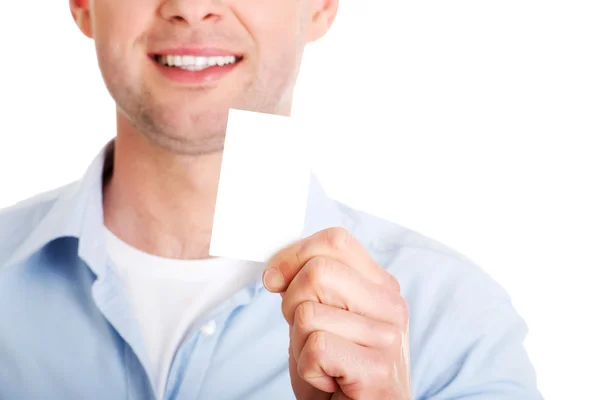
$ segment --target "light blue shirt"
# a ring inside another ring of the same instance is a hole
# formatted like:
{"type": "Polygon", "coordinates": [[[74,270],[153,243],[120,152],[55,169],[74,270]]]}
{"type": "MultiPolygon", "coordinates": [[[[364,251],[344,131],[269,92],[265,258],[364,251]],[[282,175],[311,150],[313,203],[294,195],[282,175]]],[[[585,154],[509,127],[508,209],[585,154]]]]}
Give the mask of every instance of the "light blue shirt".
{"type": "MultiPolygon", "coordinates": [[[[110,170],[110,146],[106,146],[98,155],[81,180],[0,211],[0,400],[107,399],[149,400],[155,397],[148,375],[149,365],[139,330],[121,282],[108,262],[103,231],[102,182],[103,170],[110,170]]],[[[536,387],[536,376],[523,345],[527,327],[514,309],[507,293],[474,263],[454,250],[416,232],[348,207],[328,197],[313,175],[303,237],[331,226],[344,226],[365,246],[375,260],[398,278],[410,310],[410,344],[413,399],[525,400],[542,398],[536,387]]],[[[216,332],[209,335],[199,330],[182,343],[174,358],[168,379],[165,399],[237,399],[241,400],[294,399],[288,371],[288,327],[281,313],[281,296],[267,292],[257,280],[206,315],[206,322],[216,320],[216,332]]]]}

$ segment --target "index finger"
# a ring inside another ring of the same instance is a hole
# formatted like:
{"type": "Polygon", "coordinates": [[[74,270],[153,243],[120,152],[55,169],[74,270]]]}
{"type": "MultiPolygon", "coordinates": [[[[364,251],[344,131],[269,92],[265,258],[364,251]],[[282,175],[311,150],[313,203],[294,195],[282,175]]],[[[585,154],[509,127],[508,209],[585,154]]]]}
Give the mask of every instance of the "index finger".
{"type": "Polygon", "coordinates": [[[356,270],[373,283],[379,284],[399,292],[400,288],[396,279],[373,260],[365,248],[351,234],[348,230],[340,227],[333,227],[318,232],[291,245],[277,253],[269,262],[263,274],[263,282],[266,288],[273,292],[281,292],[285,291],[300,269],[311,259],[317,256],[329,257],[356,270]]]}

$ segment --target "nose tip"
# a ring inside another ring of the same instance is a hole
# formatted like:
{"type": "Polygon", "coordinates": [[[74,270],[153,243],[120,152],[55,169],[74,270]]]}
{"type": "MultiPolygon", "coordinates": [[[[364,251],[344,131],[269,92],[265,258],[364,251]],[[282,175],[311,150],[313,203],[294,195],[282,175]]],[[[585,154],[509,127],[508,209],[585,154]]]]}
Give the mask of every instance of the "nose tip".
{"type": "Polygon", "coordinates": [[[221,17],[222,13],[220,1],[206,0],[195,1],[185,0],[171,0],[163,3],[160,12],[162,18],[172,23],[193,25],[202,22],[217,22],[221,17]]]}
{"type": "Polygon", "coordinates": [[[171,22],[177,23],[181,23],[192,24],[196,21],[209,21],[212,19],[216,21],[220,17],[215,14],[211,13],[199,18],[187,18],[181,15],[175,15],[167,19],[171,22]]]}

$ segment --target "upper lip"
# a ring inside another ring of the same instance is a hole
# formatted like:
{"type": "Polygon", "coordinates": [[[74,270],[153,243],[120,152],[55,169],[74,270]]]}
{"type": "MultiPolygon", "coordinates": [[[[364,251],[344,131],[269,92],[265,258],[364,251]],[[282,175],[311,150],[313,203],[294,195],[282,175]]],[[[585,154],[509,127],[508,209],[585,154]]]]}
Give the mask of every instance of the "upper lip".
{"type": "Polygon", "coordinates": [[[183,46],[178,47],[165,48],[154,51],[149,54],[156,56],[157,55],[161,56],[166,55],[188,55],[202,57],[231,56],[232,55],[238,58],[242,56],[242,54],[238,52],[221,48],[215,47],[203,47],[183,46]]]}

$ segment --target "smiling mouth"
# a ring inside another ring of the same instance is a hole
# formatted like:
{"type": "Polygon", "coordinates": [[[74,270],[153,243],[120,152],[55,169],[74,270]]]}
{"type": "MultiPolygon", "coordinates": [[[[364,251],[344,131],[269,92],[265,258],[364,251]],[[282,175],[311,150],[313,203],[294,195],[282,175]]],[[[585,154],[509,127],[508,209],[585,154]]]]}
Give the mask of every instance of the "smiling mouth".
{"type": "Polygon", "coordinates": [[[221,67],[239,63],[244,57],[234,55],[220,56],[212,56],[208,57],[204,56],[184,55],[162,55],[154,54],[152,57],[156,62],[167,67],[176,68],[189,71],[200,71],[212,67],[221,67]]]}

